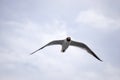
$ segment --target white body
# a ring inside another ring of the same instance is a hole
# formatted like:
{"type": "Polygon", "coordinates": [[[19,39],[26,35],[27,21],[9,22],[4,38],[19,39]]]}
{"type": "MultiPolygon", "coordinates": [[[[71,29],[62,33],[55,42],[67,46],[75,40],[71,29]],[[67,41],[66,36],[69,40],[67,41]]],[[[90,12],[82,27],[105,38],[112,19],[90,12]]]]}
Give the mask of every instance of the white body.
{"type": "Polygon", "coordinates": [[[65,52],[65,51],[69,46],[71,42],[70,40],[69,42],[65,39],[62,45],[62,49],[61,52],[65,52]]]}

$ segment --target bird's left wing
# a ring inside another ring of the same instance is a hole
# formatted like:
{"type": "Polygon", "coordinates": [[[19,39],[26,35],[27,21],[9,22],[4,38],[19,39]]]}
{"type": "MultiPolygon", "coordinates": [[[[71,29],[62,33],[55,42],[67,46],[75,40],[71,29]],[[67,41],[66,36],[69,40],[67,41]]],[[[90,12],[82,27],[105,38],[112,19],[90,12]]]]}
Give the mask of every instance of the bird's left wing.
{"type": "Polygon", "coordinates": [[[63,41],[64,40],[56,40],[52,41],[42,47],[35,51],[31,53],[31,55],[40,50],[47,46],[54,45],[58,45],[58,44],[62,45],[63,41]]]}
{"type": "Polygon", "coordinates": [[[90,48],[85,44],[80,42],[72,41],[71,41],[70,45],[73,46],[79,47],[84,49],[87,50],[88,54],[89,53],[99,60],[102,61],[90,48]]]}

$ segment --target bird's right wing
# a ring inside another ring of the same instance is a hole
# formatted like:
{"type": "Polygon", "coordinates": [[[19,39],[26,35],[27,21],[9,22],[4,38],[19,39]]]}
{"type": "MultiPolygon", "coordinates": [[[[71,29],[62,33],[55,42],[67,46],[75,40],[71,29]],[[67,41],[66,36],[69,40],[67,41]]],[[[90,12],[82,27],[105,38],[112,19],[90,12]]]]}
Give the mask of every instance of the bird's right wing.
{"type": "Polygon", "coordinates": [[[47,46],[54,45],[62,45],[63,41],[64,40],[56,40],[52,41],[42,47],[35,51],[31,53],[31,55],[40,50],[47,46]]]}
{"type": "Polygon", "coordinates": [[[89,53],[99,60],[102,61],[90,48],[85,44],[80,42],[73,41],[72,40],[70,45],[82,48],[84,49],[89,53]]]}

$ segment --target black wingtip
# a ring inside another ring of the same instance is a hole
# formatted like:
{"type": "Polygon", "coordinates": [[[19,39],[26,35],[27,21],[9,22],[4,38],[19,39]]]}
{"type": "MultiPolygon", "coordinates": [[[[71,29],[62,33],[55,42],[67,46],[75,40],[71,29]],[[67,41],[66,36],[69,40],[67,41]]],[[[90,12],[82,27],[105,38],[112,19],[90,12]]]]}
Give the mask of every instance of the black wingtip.
{"type": "Polygon", "coordinates": [[[37,52],[39,50],[37,50],[35,51],[29,54],[31,55],[37,52]]]}
{"type": "Polygon", "coordinates": [[[99,61],[104,62],[102,60],[98,59],[99,61]]]}
{"type": "Polygon", "coordinates": [[[32,55],[36,52],[32,52],[32,53],[29,54],[32,55]]]}
{"type": "Polygon", "coordinates": [[[98,57],[95,55],[94,55],[96,58],[98,60],[102,62],[104,61],[102,60],[98,57]]]}
{"type": "Polygon", "coordinates": [[[103,60],[99,59],[101,58],[96,57],[99,61],[103,62],[103,60]]]}
{"type": "Polygon", "coordinates": [[[43,48],[41,48],[29,54],[31,55],[35,53],[41,49],[43,48]]]}
{"type": "Polygon", "coordinates": [[[30,55],[31,55],[35,53],[30,53],[30,55]]]}
{"type": "Polygon", "coordinates": [[[99,61],[103,62],[103,60],[99,59],[99,61]]]}
{"type": "Polygon", "coordinates": [[[90,51],[87,52],[92,53],[93,56],[100,61],[103,62],[94,52],[90,50],[90,51]]]}

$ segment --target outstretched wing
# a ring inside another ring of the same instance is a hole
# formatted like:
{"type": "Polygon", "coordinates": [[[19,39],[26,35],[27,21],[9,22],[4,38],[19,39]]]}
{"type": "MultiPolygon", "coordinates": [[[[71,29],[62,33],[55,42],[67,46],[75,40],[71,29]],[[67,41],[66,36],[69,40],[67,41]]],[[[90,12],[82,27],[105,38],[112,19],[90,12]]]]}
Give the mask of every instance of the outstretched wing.
{"type": "Polygon", "coordinates": [[[73,46],[79,47],[84,49],[87,50],[88,54],[89,53],[99,60],[102,61],[90,48],[85,44],[80,42],[73,41],[72,40],[70,45],[73,46]]]}
{"type": "Polygon", "coordinates": [[[54,40],[56,41],[52,41],[47,44],[44,46],[35,51],[31,53],[31,55],[40,50],[47,46],[54,45],[58,45],[58,44],[62,45],[63,41],[64,40],[54,40]]]}

